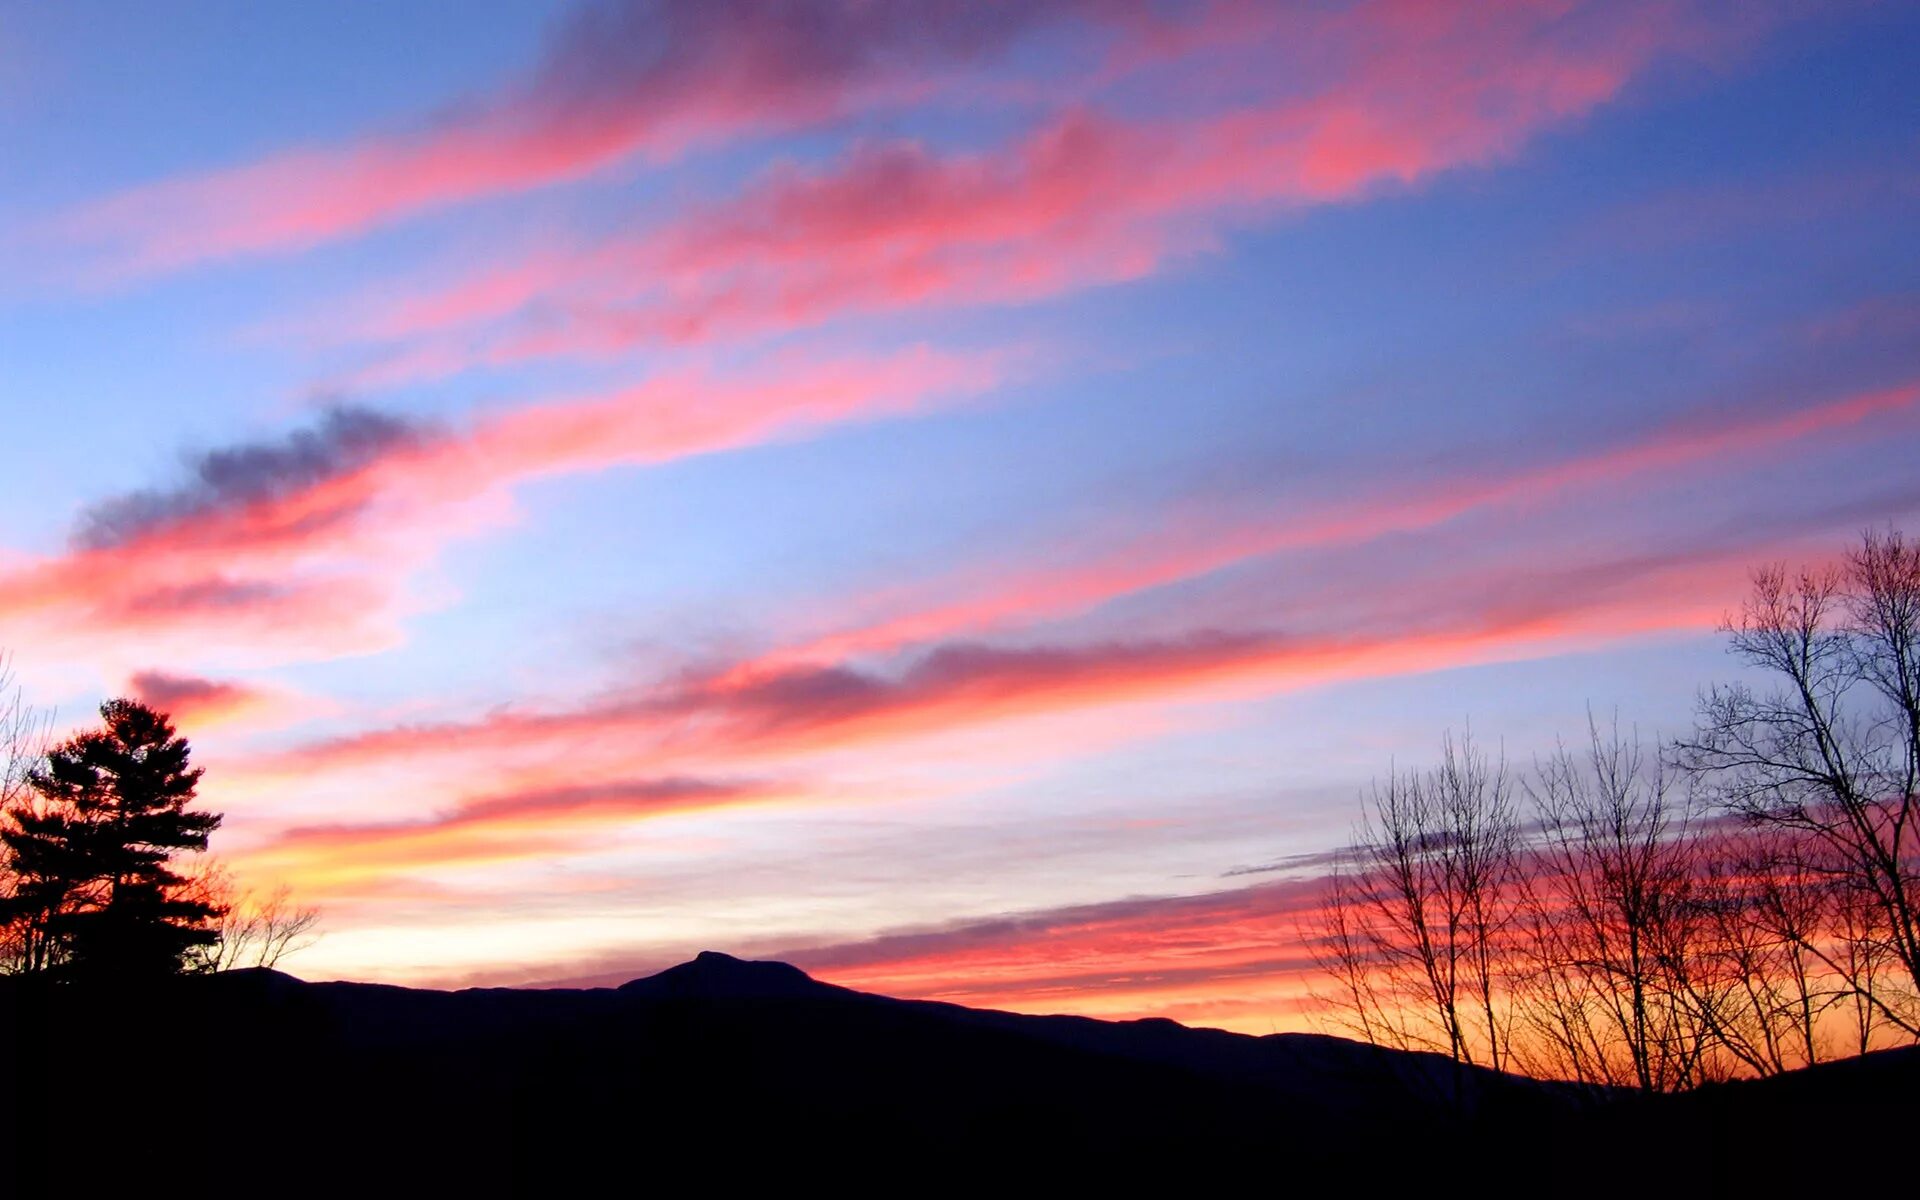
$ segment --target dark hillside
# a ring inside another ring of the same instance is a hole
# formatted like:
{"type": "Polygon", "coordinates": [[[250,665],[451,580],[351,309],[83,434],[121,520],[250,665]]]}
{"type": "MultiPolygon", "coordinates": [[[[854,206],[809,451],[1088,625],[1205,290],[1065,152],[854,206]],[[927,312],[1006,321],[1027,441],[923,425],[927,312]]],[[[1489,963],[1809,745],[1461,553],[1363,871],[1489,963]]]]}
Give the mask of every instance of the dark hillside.
{"type": "MultiPolygon", "coordinates": [[[[820,984],[788,965],[707,956],[618,989],[435,992],[343,983],[309,984],[266,971],[174,980],[144,997],[0,986],[0,1017],[26,1051],[9,1064],[0,1137],[22,1194],[96,1194],[120,1175],[159,1171],[194,1194],[683,1194],[687,1178],[726,1179],[728,1191],[756,1181],[897,1193],[964,1185],[1018,1190],[1050,1179],[1104,1184],[1257,1175],[1288,1191],[1324,1169],[1380,1185],[1502,1164],[1499,1176],[1515,1183],[1591,1146],[1589,1134],[1642,1128],[1656,1114],[1563,1089],[1314,1035],[1248,1037],[1154,1021],[1110,1023],[1067,1017],[1029,1017],[872,996],[820,984]],[[166,1111],[130,1108],[148,1076],[165,1080],[166,1111]]],[[[1810,1110],[1863,1074],[1891,1095],[1916,1072],[1905,1058],[1786,1080],[1673,1102],[1689,1122],[1735,1120],[1777,1104],[1810,1110]]]]}

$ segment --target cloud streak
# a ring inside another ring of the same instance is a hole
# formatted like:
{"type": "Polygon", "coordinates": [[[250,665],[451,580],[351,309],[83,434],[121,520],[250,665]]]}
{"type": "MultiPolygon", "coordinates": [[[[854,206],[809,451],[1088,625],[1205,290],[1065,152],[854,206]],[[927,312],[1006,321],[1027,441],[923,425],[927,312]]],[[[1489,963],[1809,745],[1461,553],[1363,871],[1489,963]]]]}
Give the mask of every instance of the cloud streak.
{"type": "Polygon", "coordinates": [[[1373,540],[1389,535],[1430,530],[1475,513],[1621,483],[1661,472],[1729,468],[1744,458],[1910,426],[1920,406],[1920,383],[1910,383],[1748,417],[1721,412],[1685,418],[1618,445],[1505,473],[1475,471],[1412,489],[1379,489],[1365,500],[1255,523],[1177,521],[1157,523],[1155,535],[1130,538],[1114,552],[1091,562],[1041,565],[985,579],[944,577],[923,591],[965,599],[937,601],[774,651],[764,659],[737,668],[743,676],[772,667],[879,652],[922,641],[1075,615],[1129,595],[1186,581],[1274,555],[1373,540]]]}
{"type": "Polygon", "coordinates": [[[266,706],[273,699],[268,694],[244,684],[152,670],[135,673],[127,685],[133,698],[171,716],[177,725],[190,728],[201,728],[242,718],[266,706]]]}
{"type": "Polygon", "coordinates": [[[38,625],[46,641],[108,637],[149,643],[143,653],[171,649],[216,630],[224,648],[294,658],[361,652],[392,644],[410,603],[403,586],[447,540],[509,519],[512,489],[535,478],[653,464],[803,435],[840,423],[897,415],[989,390],[1004,368],[988,356],[961,358],[920,347],[871,358],[777,360],[755,373],[665,373],[628,389],[494,411],[459,427],[429,429],[370,414],[326,413],[314,429],[197,457],[184,484],[110,500],[86,519],[69,553],[18,562],[0,570],[0,618],[17,627],[38,625]]]}
{"type": "MultiPolygon", "coordinates": [[[[1611,588],[1596,588],[1585,578],[1488,610],[1466,594],[1456,609],[1432,614],[1421,629],[1352,630],[1309,637],[1257,630],[1202,630],[1180,638],[1011,646],[955,641],[922,648],[899,667],[799,666],[742,676],[736,673],[643,685],[579,706],[550,711],[500,711],[476,720],[400,726],[319,742],[255,761],[253,771],[299,777],[401,764],[480,772],[535,770],[561,753],[573,773],[620,769],[622,764],[779,764],[849,749],[943,737],[976,728],[1090,709],[1272,691],[1338,681],[1432,670],[1710,626],[1724,590],[1702,590],[1690,575],[1705,569],[1654,562],[1615,568],[1611,588]]],[[[1719,564],[1712,573],[1721,584],[1731,568],[1719,564]]]]}
{"type": "Polygon", "coordinates": [[[485,795],[429,816],[413,820],[294,826],[246,856],[248,869],[291,882],[314,894],[340,894],[391,885],[390,876],[420,870],[443,870],[557,857],[589,847],[593,835],[650,818],[768,802],[796,795],[797,789],[763,783],[676,777],[518,790],[485,795]]]}
{"type": "Polygon", "coordinates": [[[1314,965],[1300,937],[1300,923],[1319,901],[1319,879],[1283,881],[1190,896],[1142,897],[953,924],[939,929],[888,934],[871,940],[795,951],[790,959],[829,982],[884,994],[1033,1013],[1076,1012],[1118,1019],[1157,1016],[1232,1027],[1255,1011],[1262,1022],[1292,1009],[1297,1016],[1310,984],[1314,965]]]}
{"type": "Polygon", "coordinates": [[[576,11],[559,26],[539,63],[523,77],[449,107],[411,131],[372,136],[343,144],[289,150],[238,166],[149,183],[85,207],[60,223],[64,235],[107,253],[113,274],[140,275],[243,254],[296,250],[357,234],[428,210],[582,179],[635,156],[665,162],[696,147],[823,125],[858,111],[899,107],[924,98],[965,69],[993,63],[1027,33],[1079,16],[1144,14],[1145,5],[1074,0],[986,6],[955,0],[865,3],[807,0],[772,6],[745,0],[602,0],[576,11]]]}
{"type": "MultiPolygon", "coordinates": [[[[1359,198],[1510,156],[1536,134],[1607,103],[1661,55],[1695,53],[1724,39],[1682,6],[1545,4],[1375,5],[1295,13],[1264,30],[1267,74],[1283,94],[1175,118],[1146,119],[1083,104],[1062,106],[1020,137],[986,150],[953,150],[917,140],[863,141],[825,164],[777,166],[735,198],[597,245],[541,255],[390,301],[349,335],[408,346],[365,377],[385,383],[554,355],[609,354],[644,345],[683,345],[785,332],[841,318],[943,306],[1025,302],[1154,274],[1182,255],[1214,245],[1225,230],[1281,212],[1359,198]]],[[[1741,29],[1773,19],[1765,6],[1743,12],[1741,29]]],[[[1215,68],[1203,61],[1187,65],[1192,86],[1215,68]]]]}
{"type": "Polygon", "coordinates": [[[102,501],[83,511],[73,541],[84,550],[103,550],[126,544],[154,530],[235,509],[260,506],[306,491],[358,470],[395,450],[426,440],[423,430],[395,416],[361,407],[335,406],[326,409],[311,428],[298,429],[278,439],[250,442],[208,451],[188,458],[188,481],[170,489],[141,490],[102,501]]]}

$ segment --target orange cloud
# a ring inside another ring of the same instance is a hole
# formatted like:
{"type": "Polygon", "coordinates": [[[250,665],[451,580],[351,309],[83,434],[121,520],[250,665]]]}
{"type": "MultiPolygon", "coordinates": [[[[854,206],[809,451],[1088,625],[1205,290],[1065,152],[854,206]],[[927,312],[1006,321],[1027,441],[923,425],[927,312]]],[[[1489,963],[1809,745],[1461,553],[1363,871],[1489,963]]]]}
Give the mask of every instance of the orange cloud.
{"type": "Polygon", "coordinates": [[[302,826],[289,829],[243,856],[249,870],[296,884],[304,893],[342,893],[386,886],[391,877],[424,868],[445,868],[546,858],[580,850],[593,833],[652,817],[768,802],[793,795],[795,790],[764,784],[671,778],[581,786],[556,786],[488,795],[417,820],[302,826]]]}

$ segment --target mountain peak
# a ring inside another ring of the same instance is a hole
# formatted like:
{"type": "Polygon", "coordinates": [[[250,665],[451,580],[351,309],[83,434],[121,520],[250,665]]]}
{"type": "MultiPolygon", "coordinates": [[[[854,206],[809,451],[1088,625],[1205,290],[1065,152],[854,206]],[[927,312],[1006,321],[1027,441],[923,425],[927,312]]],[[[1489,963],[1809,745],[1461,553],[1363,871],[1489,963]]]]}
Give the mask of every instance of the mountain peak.
{"type": "Polygon", "coordinates": [[[744,960],[718,951],[703,951],[691,960],[645,978],[634,980],[618,988],[622,993],[661,997],[745,999],[786,999],[817,996],[833,989],[816,981],[800,969],[784,962],[744,960]]]}

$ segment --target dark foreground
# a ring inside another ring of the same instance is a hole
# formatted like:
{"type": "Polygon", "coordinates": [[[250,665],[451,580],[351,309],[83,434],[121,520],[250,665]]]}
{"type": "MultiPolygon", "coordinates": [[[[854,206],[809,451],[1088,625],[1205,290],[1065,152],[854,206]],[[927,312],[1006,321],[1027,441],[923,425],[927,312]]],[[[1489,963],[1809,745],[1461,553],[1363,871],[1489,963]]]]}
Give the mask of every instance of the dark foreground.
{"type": "Polygon", "coordinates": [[[1910,1139],[1920,1127],[1920,1051],[1894,1051],[1776,1079],[1654,1100],[1606,1097],[1314,1035],[1242,1036],[1163,1023],[1029,1017],[864,995],[817,983],[792,967],[705,955],[659,975],[612,990],[427,992],[356,984],[307,984],[269,971],[177,980],[146,994],[97,994],[0,981],[0,1024],[15,1052],[0,1065],[0,1195],[93,1196],[138,1180],[145,1195],[729,1195],[759,1187],[900,1195],[1164,1186],[1179,1193],[1217,1183],[1269,1193],[1369,1195],[1414,1186],[1439,1194],[1773,1195],[1801,1183],[1830,1190],[1910,1183],[1910,1139]]]}

